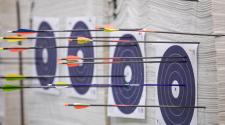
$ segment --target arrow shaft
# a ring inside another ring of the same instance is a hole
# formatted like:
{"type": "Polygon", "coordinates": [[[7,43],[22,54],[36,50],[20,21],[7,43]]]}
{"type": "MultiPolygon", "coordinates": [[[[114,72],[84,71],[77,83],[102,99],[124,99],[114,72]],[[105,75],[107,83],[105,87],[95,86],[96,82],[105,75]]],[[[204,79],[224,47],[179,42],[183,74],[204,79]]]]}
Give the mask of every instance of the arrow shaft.
{"type": "Polygon", "coordinates": [[[180,44],[199,44],[199,42],[193,42],[185,41],[179,42],[165,41],[141,41],[127,40],[98,40],[100,39],[96,40],[95,39],[90,41],[94,42],[99,43],[97,42],[102,43],[114,42],[121,43],[119,42],[132,44],[143,43],[165,43],[180,44]]]}
{"type": "Polygon", "coordinates": [[[77,104],[67,104],[67,106],[86,106],[101,107],[138,107],[153,108],[200,108],[204,109],[207,107],[203,106],[187,106],[171,105],[128,105],[124,104],[112,105],[108,104],[110,105],[102,104],[79,104],[81,105],[77,104]]]}
{"type": "Polygon", "coordinates": [[[36,89],[41,88],[56,88],[52,86],[13,86],[5,87],[1,86],[0,89],[33,89],[38,88],[36,89]]]}
{"type": "MultiPolygon", "coordinates": [[[[77,37],[4,37],[2,38],[6,40],[9,39],[70,39],[77,40],[77,37]]],[[[87,38],[91,39],[94,38],[122,38],[118,36],[94,36],[92,37],[84,37],[87,38]]],[[[127,38],[131,38],[129,37],[124,37],[127,38]]]]}
{"type": "MultiPolygon", "coordinates": [[[[118,60],[123,59],[156,59],[160,58],[158,59],[165,58],[172,59],[176,59],[183,58],[181,59],[185,58],[184,59],[187,57],[159,57],[155,56],[157,57],[118,57],[104,58],[79,58],[82,60],[102,60],[109,59],[113,59],[117,60],[118,58],[118,60]]],[[[67,58],[63,58],[60,60],[69,60],[67,58]]]]}
{"type": "MultiPolygon", "coordinates": [[[[23,78],[27,79],[42,78],[68,78],[73,77],[71,78],[76,77],[74,78],[83,77],[126,77],[123,75],[80,75],[72,76],[74,75],[70,76],[23,76],[23,78]]],[[[0,78],[4,78],[2,79],[7,78],[20,78],[22,77],[18,77],[16,76],[14,77],[15,76],[10,77],[12,76],[8,77],[4,76],[0,76],[0,78]]]]}
{"type": "MultiPolygon", "coordinates": [[[[119,28],[115,30],[118,31],[130,31],[145,32],[153,33],[166,34],[171,34],[186,35],[202,36],[212,36],[216,37],[225,36],[225,34],[215,34],[199,33],[194,33],[186,32],[170,31],[161,31],[147,30],[149,29],[145,30],[142,28],[135,28],[131,29],[127,28],[119,28]]],[[[105,31],[105,29],[103,28],[100,28],[96,29],[82,29],[66,30],[32,30],[32,32],[38,32],[36,33],[41,32],[75,32],[88,31],[92,32],[105,31]]],[[[18,33],[22,31],[9,31],[13,33],[18,33]]]]}
{"type": "Polygon", "coordinates": [[[175,106],[171,105],[104,105],[98,104],[94,104],[89,106],[98,106],[103,107],[101,106],[112,107],[138,107],[153,108],[206,108],[202,106],[177,106],[173,105],[175,106]]]}
{"type": "Polygon", "coordinates": [[[50,84],[47,86],[0,86],[0,89],[10,89],[8,90],[13,89],[32,89],[47,88],[54,88],[61,87],[72,88],[87,87],[102,87],[100,88],[105,87],[142,87],[147,86],[145,87],[150,86],[185,86],[184,84],[180,85],[166,84],[73,84],[75,85],[69,84],[71,85],[65,84],[56,85],[54,84],[50,84]]]}
{"type": "Polygon", "coordinates": [[[65,84],[58,84],[60,85],[55,84],[51,84],[51,86],[55,86],[55,87],[59,86],[70,87],[140,87],[147,86],[145,87],[150,86],[185,86],[185,84],[69,84],[71,85],[65,84]]]}
{"type": "Polygon", "coordinates": [[[85,45],[81,45],[79,46],[63,46],[49,47],[5,47],[4,50],[17,49],[50,49],[65,48],[83,48],[88,47],[86,48],[93,47],[108,47],[123,46],[137,46],[135,45],[95,45],[91,46],[85,45]]]}
{"type": "Polygon", "coordinates": [[[128,63],[185,63],[188,61],[111,61],[109,62],[75,62],[69,63],[63,62],[65,63],[59,63],[62,64],[113,64],[128,63]]]}

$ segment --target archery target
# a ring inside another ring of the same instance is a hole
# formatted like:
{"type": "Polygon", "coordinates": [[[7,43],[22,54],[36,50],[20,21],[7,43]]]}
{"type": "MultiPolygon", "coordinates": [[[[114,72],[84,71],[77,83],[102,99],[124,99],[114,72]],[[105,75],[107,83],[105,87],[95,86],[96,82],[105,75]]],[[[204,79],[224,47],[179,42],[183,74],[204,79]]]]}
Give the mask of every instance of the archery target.
{"type": "MultiPolygon", "coordinates": [[[[110,66],[110,75],[125,75],[125,77],[113,77],[109,79],[109,83],[114,84],[144,84],[146,80],[145,79],[145,64],[143,63],[115,63],[111,65],[110,66]]],[[[127,87],[125,88],[121,87],[117,87],[109,88],[108,100],[108,104],[116,104],[137,105],[145,105],[146,94],[146,90],[143,86],[141,87],[127,87]]],[[[145,56],[144,49],[144,44],[142,43],[135,43],[136,46],[119,46],[122,45],[132,44],[130,43],[125,42],[122,42],[118,43],[113,43],[118,45],[115,47],[111,47],[110,50],[110,57],[143,57],[145,56]]],[[[114,117],[120,117],[131,118],[144,119],[145,117],[145,109],[141,107],[109,107],[108,110],[108,115],[114,117]]],[[[116,33],[112,33],[112,36],[121,36],[119,40],[143,41],[144,39],[144,34],[142,33],[120,32],[116,33]]],[[[143,59],[122,59],[122,61],[143,61],[143,59]]]]}
{"type": "MultiPolygon", "coordinates": [[[[37,47],[44,48],[42,49],[35,49],[34,52],[34,58],[35,62],[34,69],[34,76],[57,76],[58,74],[58,69],[57,62],[58,54],[60,53],[58,49],[57,48],[53,48],[49,49],[51,47],[56,47],[57,45],[57,40],[53,38],[49,39],[43,39],[39,38],[34,40],[34,46],[37,47]]],[[[58,28],[58,19],[54,18],[46,18],[36,17],[35,19],[34,17],[34,22],[33,29],[38,30],[57,30],[58,28]]],[[[38,84],[43,86],[47,86],[49,84],[53,84],[58,81],[58,78],[40,78],[36,80],[34,80],[34,84],[38,84]]],[[[38,32],[36,35],[36,37],[57,37],[57,34],[53,32],[38,32]]],[[[45,92],[52,94],[59,94],[59,91],[55,89],[38,89],[38,91],[45,92]]]]}
{"type": "MultiPolygon", "coordinates": [[[[84,17],[82,17],[77,18],[68,18],[67,21],[67,29],[75,29],[73,30],[80,29],[94,29],[95,27],[95,20],[94,18],[84,17]]],[[[80,66],[76,67],[65,67],[66,70],[64,70],[65,73],[70,76],[91,76],[95,74],[96,74],[95,67],[97,67],[93,64],[81,64],[80,66]]],[[[88,87],[79,87],[75,88],[69,88],[69,89],[66,93],[70,96],[79,98],[90,99],[96,99],[96,88],[88,87]]],[[[85,47],[81,48],[68,48],[65,52],[64,57],[71,55],[78,56],[82,58],[95,58],[95,49],[92,47],[85,47]]],[[[80,84],[90,84],[95,83],[96,79],[93,77],[71,77],[64,80],[73,85],[80,84]]],[[[80,31],[78,32],[72,32],[67,34],[67,36],[72,37],[78,37],[80,36],[89,38],[95,36],[95,32],[84,31],[80,31]]],[[[67,41],[67,45],[70,46],[80,46],[80,44],[78,44],[76,40],[74,40],[70,42],[67,41]]],[[[92,59],[88,60],[82,60],[79,62],[95,62],[93,61],[95,60],[92,59]]],[[[84,44],[84,46],[93,46],[94,44],[93,42],[89,42],[91,43],[84,44]]]]}
{"type": "MultiPolygon", "coordinates": [[[[187,106],[193,106],[197,105],[197,44],[191,45],[182,45],[160,44],[156,44],[157,49],[156,56],[171,57],[187,57],[179,60],[188,61],[184,63],[177,62],[175,63],[159,63],[157,67],[158,67],[157,78],[157,84],[186,84],[182,87],[177,86],[157,87],[157,94],[156,98],[158,105],[164,105],[187,106]]],[[[193,108],[158,108],[157,111],[157,124],[178,125],[185,125],[189,124],[193,125],[197,124],[197,110],[193,108]]],[[[164,58],[160,61],[165,61],[169,60],[168,58],[164,58]]]]}

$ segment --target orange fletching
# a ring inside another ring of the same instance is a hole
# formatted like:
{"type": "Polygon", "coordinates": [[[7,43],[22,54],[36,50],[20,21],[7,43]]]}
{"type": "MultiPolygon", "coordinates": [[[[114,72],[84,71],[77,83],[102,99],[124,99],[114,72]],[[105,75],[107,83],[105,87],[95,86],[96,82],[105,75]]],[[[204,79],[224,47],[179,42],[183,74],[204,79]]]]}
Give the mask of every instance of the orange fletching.
{"type": "Polygon", "coordinates": [[[27,35],[34,34],[34,32],[18,32],[15,34],[20,35],[27,35]]]}
{"type": "Polygon", "coordinates": [[[25,48],[12,48],[8,50],[11,52],[21,52],[27,49],[25,48]]]}
{"type": "Polygon", "coordinates": [[[88,108],[90,106],[86,105],[77,105],[73,107],[76,109],[81,109],[88,108]]]}
{"type": "Polygon", "coordinates": [[[80,64],[72,63],[68,63],[67,66],[70,67],[76,67],[80,66],[80,64]]]}
{"type": "Polygon", "coordinates": [[[78,56],[69,55],[68,57],[67,55],[67,60],[79,60],[81,58],[78,56]]]}

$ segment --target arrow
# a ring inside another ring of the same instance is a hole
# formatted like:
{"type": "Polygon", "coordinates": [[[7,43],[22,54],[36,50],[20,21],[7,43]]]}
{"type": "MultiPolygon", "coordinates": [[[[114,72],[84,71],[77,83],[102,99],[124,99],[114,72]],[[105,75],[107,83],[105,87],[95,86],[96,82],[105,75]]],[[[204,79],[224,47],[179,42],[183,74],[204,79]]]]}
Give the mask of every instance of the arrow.
{"type": "Polygon", "coordinates": [[[96,31],[94,32],[99,31],[110,32],[121,31],[125,31],[142,32],[154,33],[165,34],[171,34],[186,35],[203,36],[211,36],[218,37],[225,36],[225,34],[215,34],[199,33],[182,32],[174,31],[162,31],[154,30],[146,28],[117,28],[110,26],[105,26],[103,27],[99,27],[95,29],[82,29],[66,30],[40,30],[24,29],[20,29],[13,31],[8,31],[11,33],[17,33],[18,35],[35,34],[33,33],[44,32],[75,32],[88,31],[92,32],[90,31],[96,31]]]}
{"type": "Polygon", "coordinates": [[[185,106],[169,105],[134,105],[118,104],[94,104],[80,103],[76,103],[68,104],[70,103],[65,103],[64,106],[71,106],[75,108],[76,109],[82,109],[90,107],[137,107],[152,108],[186,108],[184,109],[191,108],[201,108],[205,109],[207,107],[201,106],[185,106]]]}
{"type": "Polygon", "coordinates": [[[77,45],[73,46],[64,46],[48,47],[23,47],[17,46],[19,47],[0,47],[0,51],[4,51],[8,50],[8,51],[16,53],[26,51],[24,50],[29,50],[44,49],[58,49],[73,48],[87,48],[94,47],[92,48],[103,47],[114,47],[119,46],[123,47],[132,46],[137,46],[135,45],[77,45]]]}
{"type": "Polygon", "coordinates": [[[166,86],[183,86],[184,88],[185,84],[128,84],[130,83],[122,84],[83,84],[85,83],[81,84],[67,84],[63,82],[59,82],[55,84],[49,84],[49,86],[58,87],[140,87],[147,86],[145,87],[150,86],[163,86],[161,87],[166,86]]]}
{"type": "Polygon", "coordinates": [[[179,61],[173,60],[175,61],[112,61],[98,62],[82,62],[72,61],[64,62],[58,61],[58,64],[65,64],[69,67],[77,67],[82,65],[80,64],[113,64],[128,63],[185,63],[188,61],[179,61]]]}
{"type": "Polygon", "coordinates": [[[26,76],[18,74],[8,74],[4,76],[0,76],[0,79],[4,79],[8,81],[22,80],[25,79],[37,79],[44,78],[42,79],[47,78],[66,78],[70,77],[68,78],[72,77],[76,78],[83,77],[104,77],[102,78],[107,77],[126,77],[123,75],[76,75],[72,76],[74,75],[70,76],[49,76],[51,75],[47,76],[48,75],[42,76],[26,76]]]}
{"type": "Polygon", "coordinates": [[[8,42],[19,42],[27,39],[25,38],[27,37],[19,36],[9,36],[5,37],[0,37],[1,40],[6,40],[8,42]]]}
{"type": "Polygon", "coordinates": [[[5,84],[2,86],[0,86],[0,90],[1,89],[5,92],[10,92],[22,89],[26,89],[41,88],[52,88],[54,87],[44,86],[24,86],[9,84],[5,84]]]}
{"type": "MultiPolygon", "coordinates": [[[[99,43],[97,42],[101,43],[105,43],[114,42],[119,43],[123,42],[122,43],[126,42],[127,44],[129,41],[129,44],[146,43],[167,43],[184,44],[199,44],[199,42],[180,42],[164,41],[142,41],[126,40],[111,40],[97,39],[93,39],[85,37],[78,37],[74,39],[70,39],[69,37],[69,42],[73,41],[73,40],[77,42],[79,44],[84,44],[92,42],[99,43]]],[[[30,37],[14,36],[9,36],[7,37],[0,37],[0,38],[9,42],[19,42],[23,40],[25,40],[29,38],[32,39],[36,39],[40,37],[30,37]]],[[[56,38],[60,38],[58,37],[41,37],[40,38],[45,39],[56,38]]]]}
{"type": "Polygon", "coordinates": [[[163,87],[174,86],[178,86],[185,87],[185,84],[86,84],[82,83],[78,84],[68,84],[64,82],[57,82],[54,84],[50,84],[46,86],[25,86],[10,84],[5,84],[1,86],[0,85],[0,89],[1,89],[5,92],[9,92],[18,90],[23,89],[33,89],[46,88],[44,89],[51,88],[62,88],[60,87],[66,88],[70,88],[87,87],[96,87],[100,88],[111,87],[142,87],[146,86],[144,87],[155,86],[163,87]]]}
{"type": "MultiPolygon", "coordinates": [[[[87,41],[87,40],[90,41],[94,38],[95,39],[104,38],[108,38],[106,39],[111,38],[109,39],[114,38],[121,38],[118,36],[102,36],[86,37],[82,36],[74,37],[33,37],[17,36],[8,36],[4,37],[0,37],[0,39],[5,40],[8,42],[20,42],[25,40],[40,39],[68,39],[70,41],[75,40],[79,42],[77,43],[82,42],[80,43],[87,41]]],[[[129,37],[124,37],[127,38],[131,38],[129,37]]]]}
{"type": "Polygon", "coordinates": [[[69,61],[67,60],[71,61],[86,60],[109,60],[111,59],[115,61],[119,61],[123,59],[159,59],[163,58],[174,59],[181,59],[179,58],[184,59],[188,58],[186,57],[177,57],[179,56],[175,57],[117,57],[103,58],[82,58],[78,56],[70,55],[65,58],[61,58],[57,60],[65,60],[69,61]]]}

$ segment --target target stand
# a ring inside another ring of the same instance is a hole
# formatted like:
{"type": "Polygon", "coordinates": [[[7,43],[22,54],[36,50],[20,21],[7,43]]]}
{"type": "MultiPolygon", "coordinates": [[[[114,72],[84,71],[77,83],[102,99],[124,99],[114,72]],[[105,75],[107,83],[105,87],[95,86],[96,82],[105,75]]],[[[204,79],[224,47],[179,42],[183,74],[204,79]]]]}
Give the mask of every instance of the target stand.
{"type": "MultiPolygon", "coordinates": [[[[143,63],[114,63],[110,65],[110,75],[125,75],[125,77],[114,77],[109,79],[109,83],[114,84],[145,84],[145,64],[143,63]]],[[[145,105],[146,91],[145,87],[141,86],[143,87],[125,87],[127,88],[119,87],[109,88],[108,100],[108,104],[115,104],[136,105],[145,105]]],[[[125,42],[122,42],[118,43],[113,43],[118,45],[118,46],[110,48],[110,57],[143,57],[145,56],[144,49],[144,44],[135,43],[135,46],[119,46],[121,45],[125,45],[132,44],[134,43],[125,42]]],[[[114,117],[120,117],[131,118],[144,119],[145,117],[145,109],[141,107],[109,107],[108,110],[108,115],[114,117]]],[[[120,32],[116,33],[112,33],[112,36],[121,36],[119,40],[129,40],[133,41],[144,40],[144,34],[142,33],[120,32]]],[[[131,59],[125,58],[127,59],[122,59],[122,61],[143,61],[143,59],[131,59]]]]}

